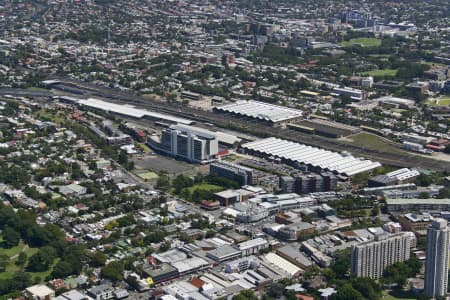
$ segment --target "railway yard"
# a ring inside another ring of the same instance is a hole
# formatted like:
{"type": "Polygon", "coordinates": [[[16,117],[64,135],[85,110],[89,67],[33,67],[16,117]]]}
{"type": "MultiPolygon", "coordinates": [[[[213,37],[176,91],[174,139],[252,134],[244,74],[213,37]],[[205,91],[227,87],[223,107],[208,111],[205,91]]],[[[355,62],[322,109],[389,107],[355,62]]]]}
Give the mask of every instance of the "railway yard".
{"type": "MultiPolygon", "coordinates": [[[[87,83],[78,82],[73,80],[59,80],[58,84],[53,85],[49,93],[17,90],[8,89],[0,94],[15,94],[19,96],[27,95],[40,97],[60,94],[62,93],[84,99],[92,97],[100,98],[104,101],[119,104],[133,105],[139,108],[193,120],[198,123],[209,124],[260,138],[271,137],[276,137],[339,152],[347,151],[356,156],[363,156],[380,162],[387,165],[402,167],[413,167],[441,171],[450,171],[450,163],[443,161],[413,154],[404,151],[398,146],[399,153],[397,154],[391,151],[387,152],[379,149],[368,148],[363,145],[356,145],[344,144],[330,138],[304,133],[294,129],[277,127],[254,119],[243,118],[228,114],[223,114],[191,107],[177,103],[164,102],[142,97],[135,93],[116,90],[87,83]]],[[[395,147],[395,143],[390,143],[395,147]]]]}

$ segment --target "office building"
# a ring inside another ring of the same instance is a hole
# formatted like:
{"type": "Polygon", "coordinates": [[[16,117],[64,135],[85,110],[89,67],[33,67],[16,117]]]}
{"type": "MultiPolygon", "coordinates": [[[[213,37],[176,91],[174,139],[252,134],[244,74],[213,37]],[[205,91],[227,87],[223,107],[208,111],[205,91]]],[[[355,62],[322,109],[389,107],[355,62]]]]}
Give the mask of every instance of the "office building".
{"type": "Polygon", "coordinates": [[[210,165],[210,174],[215,175],[229,179],[238,182],[241,186],[248,185],[252,185],[256,184],[256,178],[254,178],[254,170],[250,168],[235,164],[223,161],[219,162],[215,162],[210,165]]]}
{"type": "Polygon", "coordinates": [[[336,190],[337,184],[337,177],[331,172],[323,172],[320,174],[306,174],[296,175],[293,177],[288,176],[284,176],[280,177],[279,184],[280,189],[286,193],[309,194],[307,193],[321,192],[332,191],[336,190]]]}
{"type": "Polygon", "coordinates": [[[296,179],[290,176],[281,176],[279,179],[279,186],[282,192],[285,193],[293,193],[296,191],[295,187],[296,183],[296,179]]]}
{"type": "Polygon", "coordinates": [[[113,126],[112,122],[106,120],[101,123],[101,129],[92,124],[88,128],[109,145],[124,145],[132,143],[132,139],[130,135],[124,133],[118,129],[113,126]]]}
{"type": "Polygon", "coordinates": [[[358,277],[368,277],[374,279],[379,279],[383,274],[386,267],[390,265],[408,260],[410,256],[410,235],[406,233],[392,234],[392,235],[384,233],[376,236],[375,240],[361,243],[352,247],[351,260],[351,272],[358,277]]]}
{"type": "Polygon", "coordinates": [[[389,213],[398,213],[419,212],[423,211],[428,212],[435,212],[450,211],[450,199],[448,198],[440,199],[430,198],[428,199],[386,199],[386,206],[389,213]]]}
{"type": "Polygon", "coordinates": [[[211,132],[195,128],[195,127],[183,125],[173,125],[162,132],[161,139],[158,141],[152,139],[148,139],[148,145],[156,151],[160,151],[191,162],[203,163],[214,160],[219,151],[219,145],[218,147],[219,140],[217,136],[211,132]]]}
{"type": "Polygon", "coordinates": [[[288,241],[295,241],[302,237],[315,235],[316,231],[315,226],[309,223],[305,222],[299,222],[288,225],[287,225],[279,229],[278,233],[278,237],[281,239],[288,241]]]}
{"type": "Polygon", "coordinates": [[[402,215],[398,216],[398,219],[404,231],[411,231],[419,235],[426,235],[427,230],[434,221],[434,217],[428,213],[423,212],[421,213],[409,213],[402,215]]]}
{"type": "Polygon", "coordinates": [[[432,298],[446,295],[447,291],[448,281],[449,248],[450,231],[446,220],[442,219],[436,219],[428,229],[427,234],[427,251],[425,267],[425,277],[424,290],[426,295],[432,298]]]}
{"type": "Polygon", "coordinates": [[[333,89],[333,93],[331,94],[335,94],[337,95],[351,98],[353,100],[362,100],[366,99],[368,95],[367,91],[357,89],[349,88],[341,88],[337,87],[333,89]]]}

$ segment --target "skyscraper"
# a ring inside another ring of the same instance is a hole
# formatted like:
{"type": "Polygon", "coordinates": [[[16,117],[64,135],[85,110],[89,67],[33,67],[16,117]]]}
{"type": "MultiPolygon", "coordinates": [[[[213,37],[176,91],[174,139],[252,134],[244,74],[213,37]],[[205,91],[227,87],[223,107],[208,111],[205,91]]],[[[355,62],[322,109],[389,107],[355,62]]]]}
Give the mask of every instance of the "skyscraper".
{"type": "Polygon", "coordinates": [[[352,247],[351,260],[351,272],[358,277],[369,277],[375,279],[381,278],[386,267],[390,265],[408,260],[410,256],[410,246],[411,242],[409,233],[402,232],[397,234],[385,234],[377,235],[375,240],[361,243],[352,247]]]}
{"type": "Polygon", "coordinates": [[[434,298],[445,295],[447,292],[448,278],[449,251],[450,230],[449,230],[446,219],[435,219],[427,231],[427,251],[425,267],[425,294],[430,297],[434,298]]]}

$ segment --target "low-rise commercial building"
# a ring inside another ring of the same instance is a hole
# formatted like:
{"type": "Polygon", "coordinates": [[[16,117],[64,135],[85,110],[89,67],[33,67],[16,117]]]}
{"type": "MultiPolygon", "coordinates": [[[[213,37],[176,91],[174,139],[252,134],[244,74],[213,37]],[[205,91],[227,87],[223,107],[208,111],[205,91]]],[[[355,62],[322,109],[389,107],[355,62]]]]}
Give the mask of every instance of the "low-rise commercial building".
{"type": "Polygon", "coordinates": [[[435,212],[450,211],[450,199],[447,198],[443,199],[428,198],[430,199],[386,199],[387,210],[392,213],[397,213],[418,212],[422,211],[429,212],[435,212]]]}
{"type": "Polygon", "coordinates": [[[269,245],[268,241],[262,238],[258,238],[250,240],[238,244],[237,247],[241,252],[243,256],[253,255],[254,254],[258,254],[260,250],[261,250],[265,249],[269,247],[269,245]]]}
{"type": "Polygon", "coordinates": [[[416,213],[418,214],[411,213],[407,213],[407,214],[399,216],[398,220],[402,227],[404,231],[411,231],[415,233],[425,235],[428,228],[432,223],[434,219],[435,218],[428,213],[416,213]]]}
{"type": "Polygon", "coordinates": [[[210,174],[219,176],[238,182],[241,186],[246,185],[252,185],[256,184],[254,176],[254,170],[250,168],[235,164],[223,161],[211,163],[210,168],[210,174]]]}
{"type": "Polygon", "coordinates": [[[224,245],[222,246],[217,248],[213,250],[207,252],[206,256],[212,259],[217,262],[222,262],[240,257],[242,253],[240,250],[233,246],[229,245],[224,245]]]}
{"type": "Polygon", "coordinates": [[[55,298],[55,291],[52,289],[46,286],[46,285],[39,284],[27,288],[25,289],[24,294],[25,298],[31,300],[51,300],[55,298]]]}
{"type": "Polygon", "coordinates": [[[398,170],[381,175],[376,176],[369,179],[368,183],[369,187],[377,187],[393,185],[398,185],[402,184],[411,183],[421,173],[414,169],[403,168],[398,170]]]}

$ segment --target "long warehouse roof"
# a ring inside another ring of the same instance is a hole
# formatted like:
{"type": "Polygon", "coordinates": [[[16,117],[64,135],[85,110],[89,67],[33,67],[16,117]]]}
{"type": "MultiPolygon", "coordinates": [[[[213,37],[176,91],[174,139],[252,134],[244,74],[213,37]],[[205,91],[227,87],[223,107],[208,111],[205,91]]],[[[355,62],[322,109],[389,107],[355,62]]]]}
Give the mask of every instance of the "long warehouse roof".
{"type": "Polygon", "coordinates": [[[216,109],[221,111],[233,113],[245,116],[268,121],[275,122],[279,122],[284,121],[295,118],[302,117],[303,113],[301,110],[294,109],[277,105],[270,104],[262,102],[250,100],[249,101],[241,100],[232,104],[216,107],[216,109]]]}
{"type": "Polygon", "coordinates": [[[82,105],[98,109],[109,112],[125,115],[136,118],[142,118],[146,116],[151,118],[164,120],[188,125],[193,123],[193,121],[187,119],[175,117],[170,115],[158,113],[143,109],[139,109],[133,106],[129,105],[125,105],[112,103],[97,99],[91,98],[87,99],[80,99],[75,101],[82,105]]]}
{"type": "Polygon", "coordinates": [[[335,152],[305,145],[293,142],[272,137],[265,139],[247,143],[242,145],[242,148],[285,159],[298,162],[302,164],[309,165],[349,176],[368,171],[381,166],[380,162],[374,162],[370,160],[362,158],[357,158],[350,155],[345,155],[335,152]]]}

